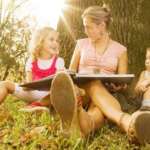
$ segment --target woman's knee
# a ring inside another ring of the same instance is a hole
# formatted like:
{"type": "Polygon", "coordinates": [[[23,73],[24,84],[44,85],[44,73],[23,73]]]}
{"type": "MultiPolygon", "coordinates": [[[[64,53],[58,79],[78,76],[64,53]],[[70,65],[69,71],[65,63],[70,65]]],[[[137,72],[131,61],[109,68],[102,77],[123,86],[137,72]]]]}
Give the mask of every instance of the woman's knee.
{"type": "Polygon", "coordinates": [[[110,95],[110,94],[101,81],[92,81],[90,84],[90,85],[87,91],[88,91],[89,95],[91,98],[97,96],[95,97],[105,95],[110,95]]]}
{"type": "Polygon", "coordinates": [[[103,84],[100,80],[95,80],[90,82],[88,88],[89,86],[88,90],[92,91],[103,90],[105,89],[106,90],[104,85],[103,84]]]}
{"type": "Polygon", "coordinates": [[[93,86],[98,86],[102,85],[102,82],[99,80],[94,80],[90,82],[90,85],[93,86]]]}

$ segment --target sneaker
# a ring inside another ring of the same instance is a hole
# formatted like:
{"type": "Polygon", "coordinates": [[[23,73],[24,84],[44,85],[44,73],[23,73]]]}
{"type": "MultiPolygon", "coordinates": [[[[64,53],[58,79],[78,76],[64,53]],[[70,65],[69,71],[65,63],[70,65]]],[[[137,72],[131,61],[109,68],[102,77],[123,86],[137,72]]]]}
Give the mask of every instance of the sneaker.
{"type": "Polygon", "coordinates": [[[41,111],[45,111],[49,112],[49,109],[41,104],[40,102],[33,102],[29,104],[23,108],[22,108],[18,110],[24,112],[28,112],[41,111]]]}
{"type": "Polygon", "coordinates": [[[134,113],[133,113],[131,122],[130,123],[128,131],[128,134],[130,141],[136,142],[137,141],[141,144],[143,144],[150,143],[150,129],[149,131],[150,123],[150,111],[138,111],[134,113]]]}
{"type": "Polygon", "coordinates": [[[77,98],[74,85],[72,80],[70,76],[67,73],[63,72],[59,72],[54,78],[51,85],[51,102],[54,108],[59,115],[61,120],[61,126],[64,132],[71,132],[71,133],[75,132],[80,134],[80,130],[78,122],[77,111],[77,98]]]}

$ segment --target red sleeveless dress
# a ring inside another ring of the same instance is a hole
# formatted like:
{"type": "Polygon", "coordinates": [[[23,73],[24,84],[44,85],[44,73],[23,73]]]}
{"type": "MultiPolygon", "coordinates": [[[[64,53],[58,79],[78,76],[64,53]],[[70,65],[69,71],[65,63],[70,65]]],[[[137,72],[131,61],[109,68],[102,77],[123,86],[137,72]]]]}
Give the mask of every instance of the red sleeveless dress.
{"type": "Polygon", "coordinates": [[[51,59],[53,59],[52,62],[51,66],[47,69],[40,69],[38,66],[37,60],[32,62],[32,77],[33,81],[36,80],[37,80],[41,79],[50,75],[52,75],[56,73],[56,66],[55,68],[56,64],[57,58],[56,56],[53,58],[51,59]]]}

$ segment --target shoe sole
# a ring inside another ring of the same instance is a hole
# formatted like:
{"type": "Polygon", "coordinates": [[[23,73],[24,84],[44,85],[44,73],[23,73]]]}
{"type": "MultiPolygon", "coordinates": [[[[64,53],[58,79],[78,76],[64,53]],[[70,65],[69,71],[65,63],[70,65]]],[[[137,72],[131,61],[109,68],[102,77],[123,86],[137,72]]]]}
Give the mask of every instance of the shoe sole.
{"type": "Polygon", "coordinates": [[[134,131],[135,129],[135,136],[140,144],[150,143],[150,112],[148,111],[141,111],[141,112],[139,111],[135,117],[132,125],[133,129],[134,131]]]}
{"type": "Polygon", "coordinates": [[[150,112],[145,112],[143,113],[137,117],[136,121],[135,122],[135,128],[138,139],[140,143],[150,143],[150,112]]]}
{"type": "Polygon", "coordinates": [[[54,108],[59,115],[61,119],[62,123],[62,128],[65,129],[69,129],[71,126],[73,119],[74,116],[76,112],[77,103],[76,102],[76,96],[75,91],[74,84],[71,78],[67,73],[63,72],[59,73],[58,73],[54,78],[51,85],[51,102],[54,108]]]}

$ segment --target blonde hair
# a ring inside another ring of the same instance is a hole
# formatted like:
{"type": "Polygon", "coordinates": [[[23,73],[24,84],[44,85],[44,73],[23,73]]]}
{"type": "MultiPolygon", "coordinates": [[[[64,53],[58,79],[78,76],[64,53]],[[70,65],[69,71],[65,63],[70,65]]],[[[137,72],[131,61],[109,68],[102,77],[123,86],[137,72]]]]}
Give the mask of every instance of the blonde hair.
{"type": "Polygon", "coordinates": [[[93,22],[98,25],[99,24],[104,21],[106,23],[107,27],[108,27],[112,19],[110,11],[111,10],[107,7],[109,6],[103,5],[102,7],[98,6],[93,6],[89,7],[86,9],[85,10],[82,15],[82,19],[86,17],[87,17],[93,21],[91,22],[93,22]]]}
{"type": "Polygon", "coordinates": [[[45,39],[49,34],[49,33],[54,32],[58,33],[54,29],[50,27],[44,27],[42,28],[35,31],[37,32],[33,33],[29,47],[29,52],[31,56],[30,56],[32,60],[36,60],[39,56],[40,55],[40,51],[43,47],[43,43],[45,39]]]}

